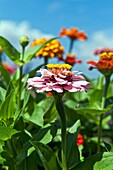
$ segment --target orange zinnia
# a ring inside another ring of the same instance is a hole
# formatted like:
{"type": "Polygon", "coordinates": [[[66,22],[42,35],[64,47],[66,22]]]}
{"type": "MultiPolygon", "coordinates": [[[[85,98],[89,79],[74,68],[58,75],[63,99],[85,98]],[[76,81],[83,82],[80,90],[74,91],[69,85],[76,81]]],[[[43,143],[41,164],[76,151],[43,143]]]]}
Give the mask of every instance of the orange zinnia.
{"type": "Polygon", "coordinates": [[[70,29],[62,28],[60,32],[60,35],[61,37],[66,36],[72,39],[73,40],[80,39],[78,40],[83,40],[87,39],[87,34],[86,36],[85,32],[80,31],[80,33],[77,28],[73,27],[70,29]]]}
{"type": "Polygon", "coordinates": [[[72,66],[77,63],[80,64],[78,63],[82,63],[82,60],[77,60],[75,55],[69,53],[67,54],[65,59],[63,58],[59,59],[62,61],[63,61],[68,64],[72,65],[72,66]]]}
{"type": "Polygon", "coordinates": [[[88,61],[87,64],[91,64],[92,66],[89,68],[90,70],[94,68],[97,68],[100,72],[106,76],[110,76],[113,72],[113,52],[111,51],[109,52],[104,52],[100,54],[99,53],[100,58],[98,62],[96,62],[92,60],[88,61]]]}
{"type": "MultiPolygon", "coordinates": [[[[62,57],[64,51],[64,47],[62,46],[61,46],[60,42],[56,40],[52,40],[49,44],[48,42],[45,47],[38,51],[35,55],[36,56],[43,57],[47,57],[51,58],[56,57],[60,57],[58,58],[62,57]]],[[[43,44],[49,39],[43,38],[39,38],[41,39],[35,39],[31,45],[32,46],[43,44]]]]}

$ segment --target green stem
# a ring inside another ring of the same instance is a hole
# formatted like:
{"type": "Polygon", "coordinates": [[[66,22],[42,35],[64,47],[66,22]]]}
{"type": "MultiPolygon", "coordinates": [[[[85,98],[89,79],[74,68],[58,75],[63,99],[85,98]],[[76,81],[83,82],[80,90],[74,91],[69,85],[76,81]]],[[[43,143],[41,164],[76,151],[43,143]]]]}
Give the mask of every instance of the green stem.
{"type": "MultiPolygon", "coordinates": [[[[21,108],[21,92],[22,82],[22,78],[23,66],[20,66],[19,71],[20,72],[19,79],[19,98],[18,105],[20,111],[21,108]]],[[[22,47],[22,56],[21,60],[25,59],[24,58],[25,47],[22,47]]]]}
{"type": "Polygon", "coordinates": [[[44,63],[46,69],[46,65],[48,64],[48,57],[46,57],[48,56],[44,57],[44,63]]]}
{"type": "Polygon", "coordinates": [[[74,41],[75,40],[71,39],[70,40],[69,52],[71,55],[73,47],[74,43],[74,41]]]}
{"type": "MultiPolygon", "coordinates": [[[[105,83],[104,92],[102,100],[102,108],[103,110],[106,106],[106,98],[108,89],[110,82],[110,76],[105,76],[105,83]]],[[[102,135],[102,125],[103,115],[105,114],[101,114],[100,116],[98,128],[98,138],[97,151],[100,152],[100,143],[102,135]]]]}
{"type": "Polygon", "coordinates": [[[56,104],[56,108],[59,114],[61,122],[61,151],[62,165],[62,170],[67,170],[66,159],[66,117],[64,109],[64,106],[62,100],[62,96],[64,95],[59,94],[55,94],[54,97],[56,104]]]}

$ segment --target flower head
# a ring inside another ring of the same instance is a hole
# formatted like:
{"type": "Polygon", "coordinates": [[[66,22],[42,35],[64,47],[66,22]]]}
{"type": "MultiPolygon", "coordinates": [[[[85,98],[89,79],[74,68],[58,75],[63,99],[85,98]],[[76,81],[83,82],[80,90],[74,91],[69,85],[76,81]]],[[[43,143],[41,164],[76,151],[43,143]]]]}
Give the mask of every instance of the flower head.
{"type": "Polygon", "coordinates": [[[106,76],[111,75],[113,72],[113,52],[111,51],[105,51],[107,52],[103,52],[99,54],[100,58],[98,62],[96,62],[92,60],[88,61],[87,64],[91,64],[92,66],[91,65],[90,70],[94,68],[97,68],[100,72],[106,76]]]}
{"type": "Polygon", "coordinates": [[[95,55],[99,55],[104,52],[113,52],[113,49],[109,48],[102,48],[100,49],[96,49],[94,52],[95,55]]]}
{"type": "Polygon", "coordinates": [[[66,36],[72,39],[72,40],[76,40],[76,39],[80,40],[84,40],[87,39],[87,35],[83,32],[82,31],[78,31],[78,29],[74,27],[73,27],[69,29],[63,28],[61,29],[60,34],[61,37],[66,36]]]}
{"type": "Polygon", "coordinates": [[[42,76],[40,77],[29,78],[28,81],[27,88],[30,89],[33,87],[35,87],[37,88],[37,92],[47,92],[52,91],[50,92],[64,93],[66,91],[71,92],[86,91],[84,90],[89,89],[89,82],[87,82],[83,76],[79,75],[79,73],[75,75],[73,71],[72,73],[70,70],[72,66],[68,64],[49,64],[47,65],[48,69],[41,69],[38,71],[37,72],[41,73],[42,76]]]}
{"type": "Polygon", "coordinates": [[[72,66],[77,63],[80,64],[78,63],[82,63],[82,60],[77,60],[75,55],[68,53],[66,56],[66,58],[60,58],[61,61],[63,61],[68,64],[72,65],[72,66]]]}
{"type": "MultiPolygon", "coordinates": [[[[51,42],[46,44],[45,47],[38,51],[35,56],[43,57],[47,57],[51,58],[56,57],[60,57],[58,58],[62,57],[64,51],[64,47],[62,46],[61,46],[60,42],[56,40],[52,40],[51,42]]],[[[32,46],[39,45],[44,43],[49,39],[43,38],[39,38],[41,39],[35,39],[31,45],[32,46]]]]}
{"type": "Polygon", "coordinates": [[[78,134],[77,141],[76,142],[77,146],[84,144],[84,139],[82,135],[80,134],[78,134]]]}

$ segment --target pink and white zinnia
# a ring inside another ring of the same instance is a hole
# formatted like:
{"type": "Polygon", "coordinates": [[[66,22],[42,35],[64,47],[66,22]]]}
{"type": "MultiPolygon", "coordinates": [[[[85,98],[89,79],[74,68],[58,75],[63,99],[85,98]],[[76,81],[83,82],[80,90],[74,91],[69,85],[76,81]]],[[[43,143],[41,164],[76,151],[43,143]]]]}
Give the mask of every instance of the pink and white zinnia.
{"type": "Polygon", "coordinates": [[[27,88],[30,89],[34,87],[36,88],[38,93],[41,92],[46,92],[53,91],[59,93],[63,93],[67,91],[70,92],[86,91],[86,89],[90,89],[89,84],[83,76],[79,75],[79,71],[76,75],[75,73],[70,71],[71,67],[69,64],[49,64],[47,65],[48,69],[41,69],[36,72],[41,73],[41,77],[37,77],[29,78],[27,82],[27,88]]]}

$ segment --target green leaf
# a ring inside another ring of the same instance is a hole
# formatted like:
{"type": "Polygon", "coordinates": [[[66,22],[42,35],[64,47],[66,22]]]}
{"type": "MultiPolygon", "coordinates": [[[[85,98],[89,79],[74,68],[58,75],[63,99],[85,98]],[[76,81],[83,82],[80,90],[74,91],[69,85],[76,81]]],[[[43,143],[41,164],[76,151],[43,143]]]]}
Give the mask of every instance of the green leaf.
{"type": "Polygon", "coordinates": [[[93,168],[95,163],[101,160],[102,158],[103,153],[98,153],[94,155],[92,155],[87,158],[82,162],[80,163],[71,170],[95,170],[93,168]]]}
{"type": "Polygon", "coordinates": [[[49,110],[53,104],[54,102],[54,98],[53,97],[49,97],[43,100],[38,103],[38,106],[42,108],[44,112],[45,115],[49,110]]]}
{"type": "MultiPolygon", "coordinates": [[[[51,106],[44,116],[44,122],[45,124],[49,123],[54,120],[57,114],[58,113],[54,102],[51,104],[51,106]]],[[[50,96],[50,98],[51,98],[51,97],[50,96]]]]}
{"type": "Polygon", "coordinates": [[[42,139],[42,142],[44,137],[51,128],[51,126],[46,126],[48,127],[44,127],[39,130],[34,136],[32,140],[35,141],[33,140],[41,141],[42,139]]]}
{"type": "Polygon", "coordinates": [[[103,88],[104,82],[104,76],[99,76],[97,80],[96,89],[101,90],[103,88]]]}
{"type": "Polygon", "coordinates": [[[6,93],[5,98],[9,95],[10,95],[10,94],[14,89],[14,88],[11,81],[10,81],[8,85],[6,93]]]}
{"type": "Polygon", "coordinates": [[[97,89],[93,90],[93,92],[91,94],[90,99],[90,103],[92,103],[97,102],[102,100],[103,94],[103,90],[101,89],[102,90],[98,89],[97,89]]]}
{"type": "Polygon", "coordinates": [[[46,134],[42,139],[43,140],[40,140],[41,143],[46,144],[47,144],[52,141],[52,137],[50,129],[46,134]]]}
{"type": "Polygon", "coordinates": [[[28,102],[30,95],[30,91],[29,90],[25,90],[24,96],[23,107],[24,108],[25,108],[28,102]]]}
{"type": "Polygon", "coordinates": [[[29,170],[38,170],[38,161],[37,161],[39,158],[36,152],[33,152],[31,155],[24,160],[24,169],[29,170]],[[26,166],[25,167],[25,165],[26,165],[26,166]]]}
{"type": "Polygon", "coordinates": [[[15,48],[8,40],[1,36],[0,37],[0,45],[2,46],[4,51],[11,60],[16,64],[21,66],[22,64],[22,62],[20,62],[20,54],[17,50],[16,48],[15,50],[15,48]]]}
{"type": "Polygon", "coordinates": [[[7,85],[9,84],[10,80],[10,75],[6,69],[0,64],[0,71],[7,85]]]}
{"type": "Polygon", "coordinates": [[[59,37],[55,37],[57,38],[52,38],[47,41],[43,44],[30,47],[25,51],[24,58],[24,63],[26,63],[30,61],[35,55],[38,51],[45,47],[46,44],[59,37]]]}
{"type": "Polygon", "coordinates": [[[36,106],[34,110],[34,111],[31,116],[29,114],[25,114],[24,117],[25,118],[29,121],[39,126],[43,126],[43,117],[44,113],[42,108],[38,106],[36,106]]]}
{"type": "Polygon", "coordinates": [[[113,105],[108,105],[110,106],[104,109],[100,108],[97,104],[97,109],[95,105],[95,109],[94,107],[92,107],[88,106],[90,107],[86,106],[87,107],[83,106],[85,107],[75,108],[75,109],[77,113],[84,114],[89,113],[95,115],[103,114],[111,110],[112,106],[113,105]]]}
{"type": "Polygon", "coordinates": [[[0,110],[0,119],[4,119],[5,120],[11,118],[13,118],[15,113],[15,103],[16,105],[15,93],[13,90],[6,98],[5,100],[2,104],[0,110]]]}
{"type": "Polygon", "coordinates": [[[12,129],[8,127],[0,126],[0,140],[1,140],[5,141],[11,138],[12,136],[13,135],[17,133],[18,133],[18,131],[14,129],[12,129]]]}
{"type": "Polygon", "coordinates": [[[74,167],[74,166],[80,162],[80,156],[78,148],[76,144],[77,137],[79,132],[80,125],[80,121],[78,120],[69,130],[70,133],[67,134],[66,149],[66,154],[67,158],[66,156],[67,161],[67,165],[68,169],[70,169],[74,167]]]}
{"type": "Polygon", "coordinates": [[[4,88],[0,87],[0,103],[1,103],[5,100],[6,90],[4,88]]]}
{"type": "Polygon", "coordinates": [[[72,135],[73,134],[78,131],[79,128],[81,124],[80,125],[80,120],[77,120],[74,124],[74,125],[69,128],[68,133],[69,131],[72,135]]]}
{"type": "Polygon", "coordinates": [[[57,159],[54,153],[50,147],[39,142],[33,141],[30,143],[35,147],[38,154],[42,162],[45,169],[46,170],[61,170],[61,169],[58,164],[57,161],[57,159]]]}
{"type": "Polygon", "coordinates": [[[102,156],[102,159],[98,162],[96,162],[94,166],[94,170],[113,170],[113,152],[104,152],[102,156]]]}

